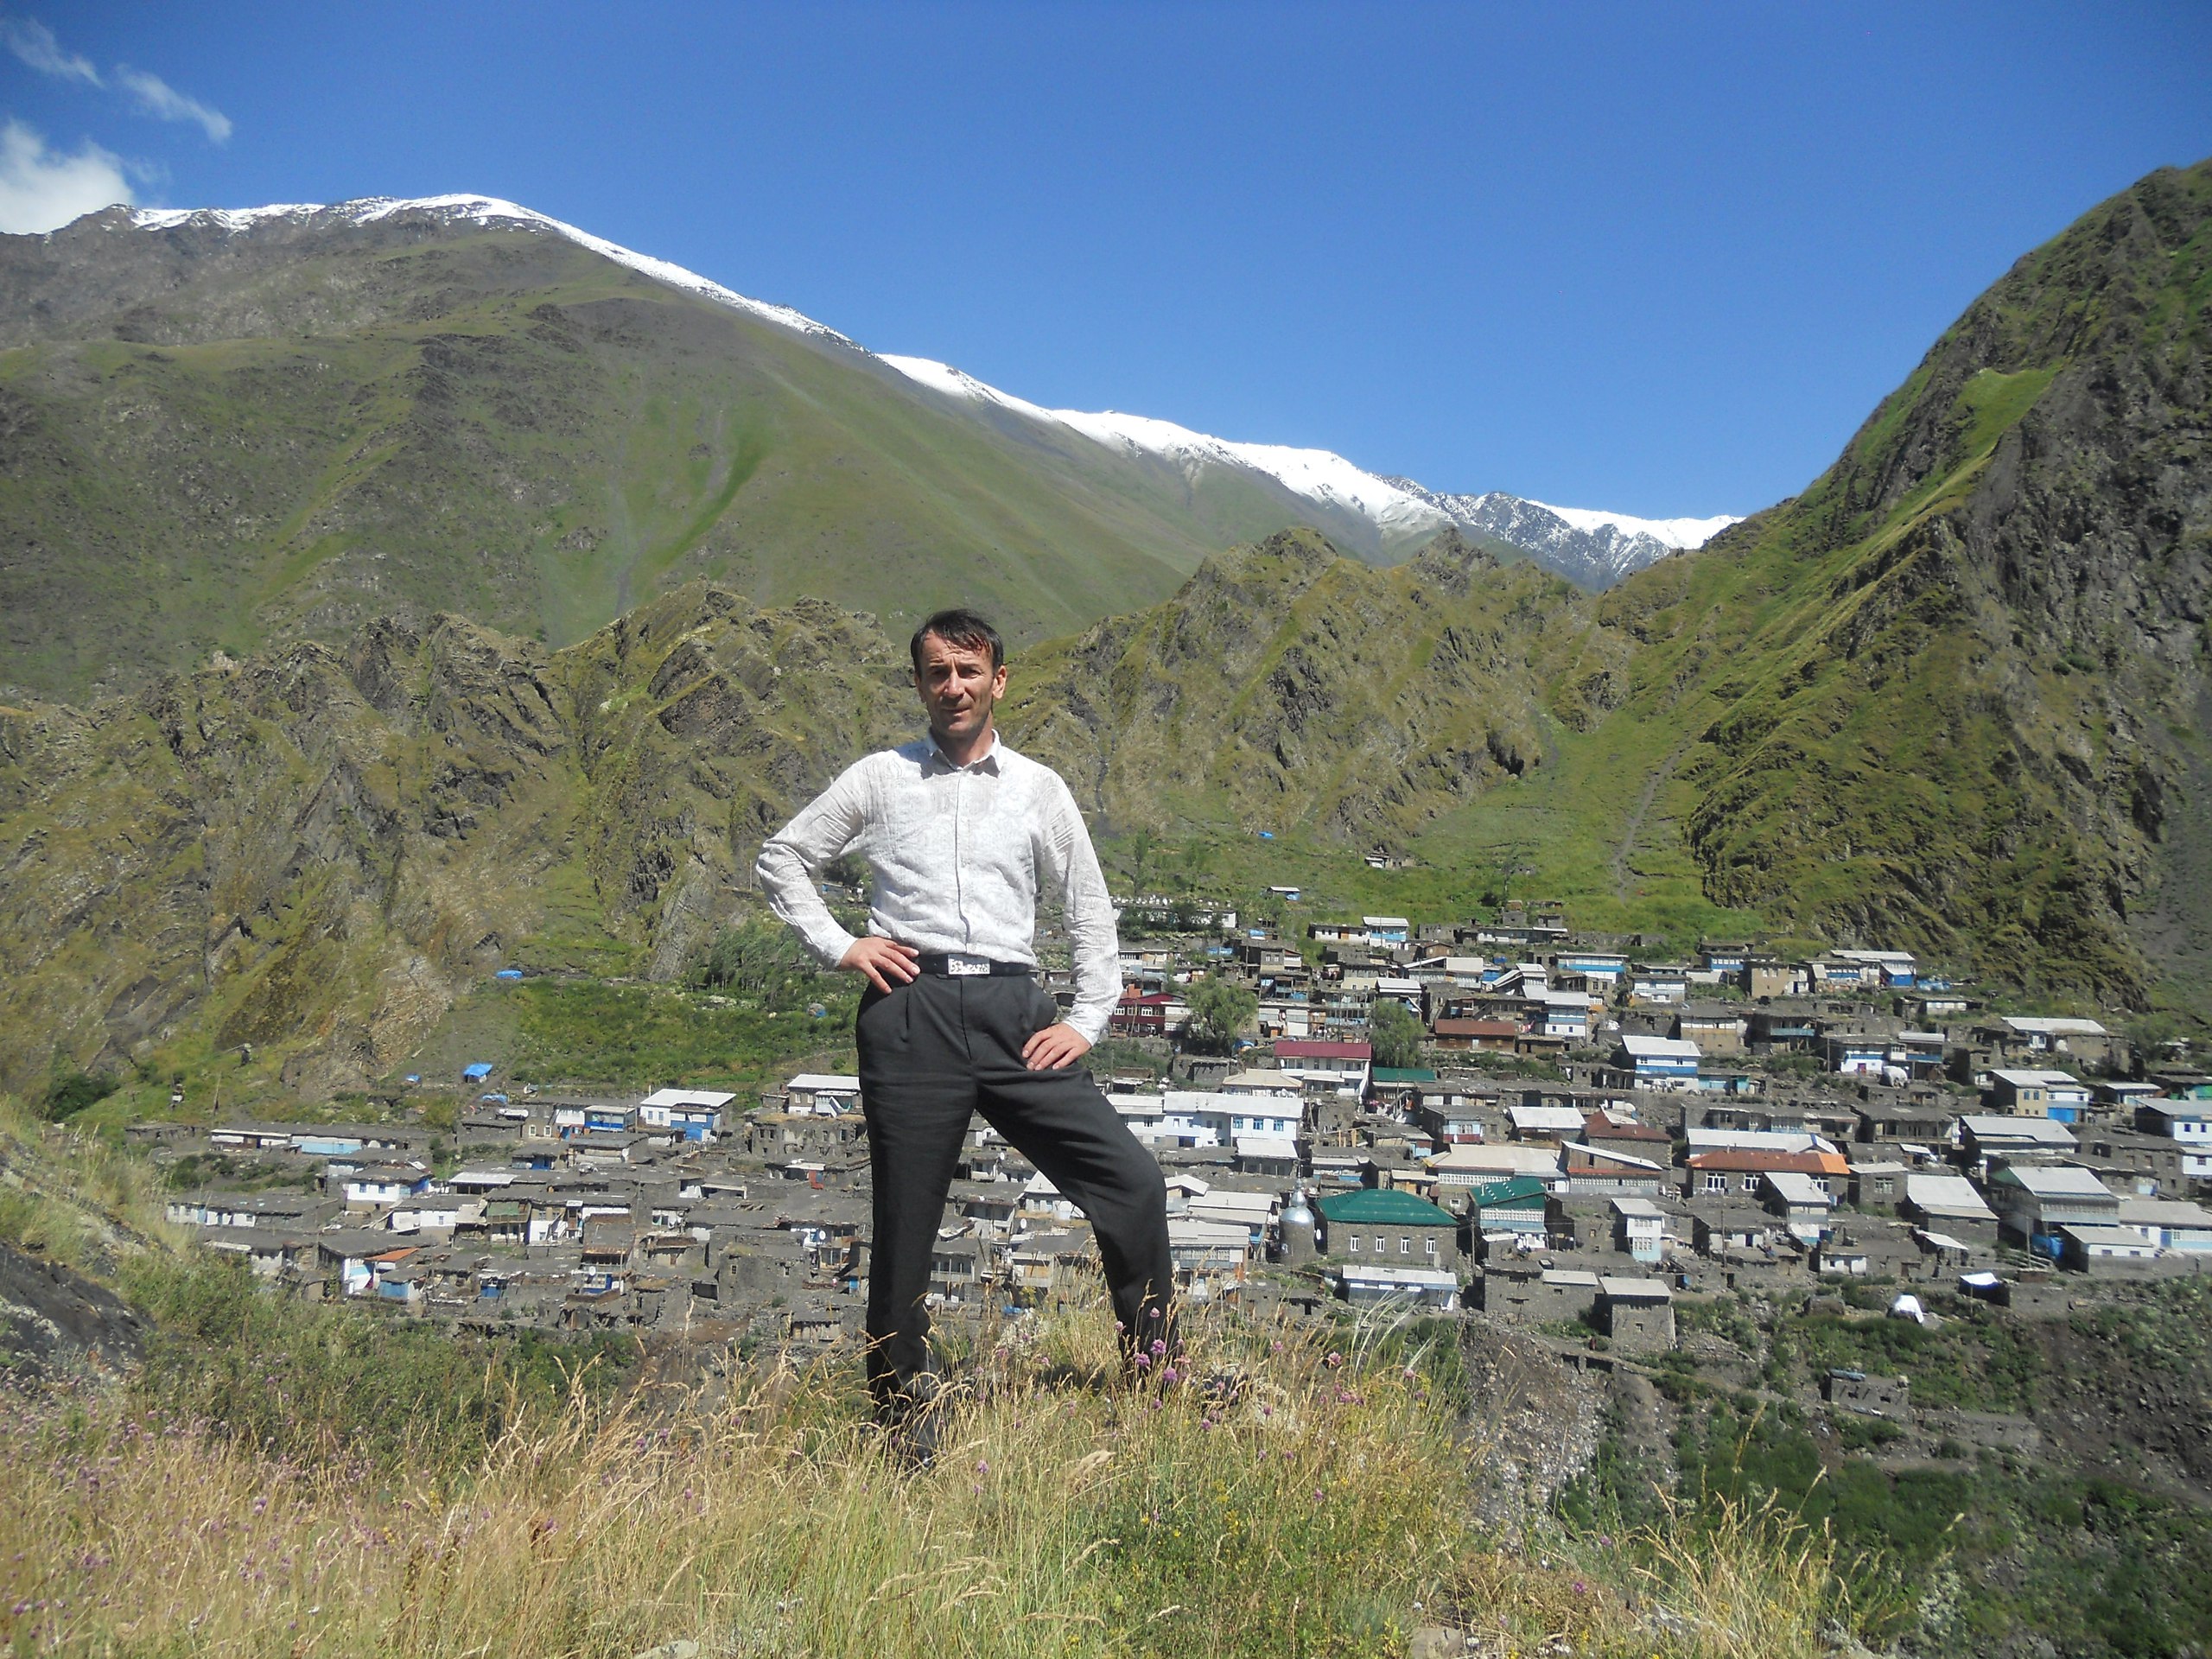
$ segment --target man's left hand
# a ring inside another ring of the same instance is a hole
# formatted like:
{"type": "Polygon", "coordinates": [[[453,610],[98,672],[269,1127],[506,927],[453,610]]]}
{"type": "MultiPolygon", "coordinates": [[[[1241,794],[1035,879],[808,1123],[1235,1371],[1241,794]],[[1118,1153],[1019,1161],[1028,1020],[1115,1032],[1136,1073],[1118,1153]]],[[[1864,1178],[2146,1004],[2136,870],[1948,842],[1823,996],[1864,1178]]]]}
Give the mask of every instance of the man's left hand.
{"type": "Polygon", "coordinates": [[[1093,1045],[1067,1023],[1056,1023],[1033,1034],[1025,1045],[1022,1056],[1029,1070],[1054,1070],[1067,1067],[1083,1056],[1093,1045]]]}

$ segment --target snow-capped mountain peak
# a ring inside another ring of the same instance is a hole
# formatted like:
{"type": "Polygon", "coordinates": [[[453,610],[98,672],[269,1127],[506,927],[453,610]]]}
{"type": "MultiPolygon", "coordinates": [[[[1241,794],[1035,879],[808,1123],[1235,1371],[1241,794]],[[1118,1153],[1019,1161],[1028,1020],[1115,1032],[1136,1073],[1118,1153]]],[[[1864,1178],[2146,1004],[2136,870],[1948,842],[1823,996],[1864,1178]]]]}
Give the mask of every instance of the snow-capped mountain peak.
{"type": "Polygon", "coordinates": [[[472,194],[413,199],[366,198],[332,205],[282,204],[241,209],[133,209],[130,221],[139,229],[162,230],[200,226],[236,232],[276,219],[369,226],[404,214],[419,214],[442,221],[515,226],[558,236],[670,287],[702,296],[807,334],[843,341],[847,337],[792,308],[753,299],[668,261],[637,252],[551,217],[506,200],[472,194]]]}
{"type": "Polygon", "coordinates": [[[1597,510],[1558,507],[1497,492],[1478,494],[1451,494],[1429,491],[1409,480],[1393,480],[1478,536],[1520,548],[1549,569],[1583,586],[1601,588],[1672,553],[1695,549],[1738,519],[1732,516],[1656,520],[1597,510]]]}
{"type": "Polygon", "coordinates": [[[1625,537],[1647,536],[1678,550],[1694,550],[1731,524],[1739,521],[1738,516],[1724,515],[1702,518],[1648,519],[1601,511],[1559,506],[1531,500],[1527,504],[1555,514],[1574,529],[1590,533],[1608,526],[1625,537]]]}

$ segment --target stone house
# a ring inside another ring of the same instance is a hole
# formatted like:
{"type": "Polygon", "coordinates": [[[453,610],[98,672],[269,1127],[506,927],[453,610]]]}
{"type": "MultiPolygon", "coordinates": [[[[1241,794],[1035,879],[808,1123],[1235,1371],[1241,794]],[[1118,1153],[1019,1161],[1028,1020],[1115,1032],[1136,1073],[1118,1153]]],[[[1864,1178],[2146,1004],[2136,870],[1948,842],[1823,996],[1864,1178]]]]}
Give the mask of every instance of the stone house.
{"type": "Polygon", "coordinates": [[[1433,1204],[1399,1189],[1363,1189],[1325,1195],[1318,1201],[1321,1234],[1319,1248],[1328,1257],[1370,1264],[1456,1268],[1460,1262],[1458,1218],[1433,1204]]]}

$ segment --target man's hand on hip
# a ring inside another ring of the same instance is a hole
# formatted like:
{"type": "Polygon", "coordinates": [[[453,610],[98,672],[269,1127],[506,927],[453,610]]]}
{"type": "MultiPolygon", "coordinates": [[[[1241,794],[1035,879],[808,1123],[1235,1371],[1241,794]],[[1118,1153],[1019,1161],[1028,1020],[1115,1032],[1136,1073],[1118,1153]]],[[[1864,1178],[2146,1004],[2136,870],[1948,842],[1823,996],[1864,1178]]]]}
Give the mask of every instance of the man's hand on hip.
{"type": "Polygon", "coordinates": [[[917,978],[918,953],[910,946],[878,936],[857,938],[838,963],[839,969],[861,973],[880,990],[887,992],[917,978]]]}
{"type": "Polygon", "coordinates": [[[1030,1070],[1053,1070],[1065,1068],[1083,1056],[1093,1045],[1067,1023],[1061,1021],[1032,1034],[1023,1048],[1023,1058],[1030,1070]]]}

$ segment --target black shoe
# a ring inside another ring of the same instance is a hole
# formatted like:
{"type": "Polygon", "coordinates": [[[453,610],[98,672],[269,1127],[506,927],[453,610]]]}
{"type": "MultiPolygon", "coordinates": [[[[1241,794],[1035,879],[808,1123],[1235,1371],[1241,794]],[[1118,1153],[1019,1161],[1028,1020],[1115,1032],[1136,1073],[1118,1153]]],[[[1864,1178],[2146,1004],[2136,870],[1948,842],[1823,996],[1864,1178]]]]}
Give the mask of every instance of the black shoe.
{"type": "Polygon", "coordinates": [[[902,1467],[918,1472],[928,1470],[933,1464],[938,1448],[938,1430],[934,1414],[927,1409],[906,1414],[897,1421],[886,1425],[884,1430],[890,1455],[902,1467]]]}
{"type": "Polygon", "coordinates": [[[878,1422],[893,1458],[905,1466],[918,1471],[928,1468],[933,1461],[938,1445],[938,1415],[944,1401],[938,1377],[924,1372],[911,1378],[878,1407],[878,1422]]]}

